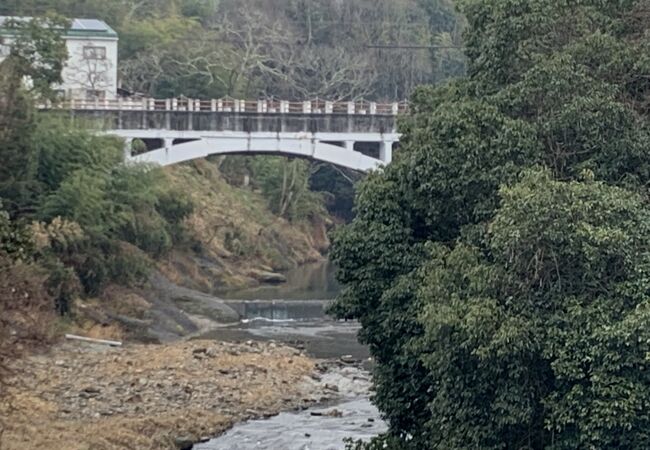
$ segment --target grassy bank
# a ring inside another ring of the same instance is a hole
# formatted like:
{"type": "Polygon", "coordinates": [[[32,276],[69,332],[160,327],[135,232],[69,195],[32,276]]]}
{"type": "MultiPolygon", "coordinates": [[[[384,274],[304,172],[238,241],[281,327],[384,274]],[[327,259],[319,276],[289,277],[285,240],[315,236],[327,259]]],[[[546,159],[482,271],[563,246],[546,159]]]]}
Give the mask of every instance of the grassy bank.
{"type": "Polygon", "coordinates": [[[263,281],[264,273],[284,271],[306,263],[322,260],[329,246],[327,227],[331,221],[324,211],[320,214],[291,221],[274,213],[269,204],[269,198],[253,185],[239,186],[230,183],[219,169],[217,163],[203,160],[184,165],[170,168],[166,171],[172,186],[189,194],[195,207],[193,212],[183,224],[187,234],[187,242],[183,245],[176,246],[168,256],[159,260],[157,265],[163,273],[176,283],[207,292],[212,292],[219,289],[251,286],[263,281]]]}

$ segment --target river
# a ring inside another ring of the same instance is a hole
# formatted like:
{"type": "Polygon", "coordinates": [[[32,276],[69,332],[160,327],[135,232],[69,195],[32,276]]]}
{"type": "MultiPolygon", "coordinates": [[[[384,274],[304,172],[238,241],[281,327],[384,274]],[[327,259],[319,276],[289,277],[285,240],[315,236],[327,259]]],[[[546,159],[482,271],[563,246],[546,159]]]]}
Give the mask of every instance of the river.
{"type": "MultiPolygon", "coordinates": [[[[339,289],[334,278],[333,269],[330,264],[315,264],[301,267],[287,274],[287,283],[277,286],[268,286],[240,291],[222,292],[220,296],[239,312],[243,319],[239,324],[212,331],[202,338],[239,341],[250,340],[274,340],[302,348],[312,357],[326,359],[337,359],[345,355],[367,362],[368,351],[356,341],[357,323],[335,321],[325,315],[325,307],[336,295],[339,289]]],[[[336,375],[350,378],[347,384],[357,388],[341,389],[341,398],[335,404],[323,405],[299,412],[284,413],[269,419],[251,421],[238,425],[223,435],[208,442],[194,446],[200,450],[246,450],[250,449],[275,450],[345,450],[344,438],[349,438],[366,440],[384,431],[386,427],[380,418],[378,411],[369,400],[369,375],[356,369],[351,369],[336,375]]]]}

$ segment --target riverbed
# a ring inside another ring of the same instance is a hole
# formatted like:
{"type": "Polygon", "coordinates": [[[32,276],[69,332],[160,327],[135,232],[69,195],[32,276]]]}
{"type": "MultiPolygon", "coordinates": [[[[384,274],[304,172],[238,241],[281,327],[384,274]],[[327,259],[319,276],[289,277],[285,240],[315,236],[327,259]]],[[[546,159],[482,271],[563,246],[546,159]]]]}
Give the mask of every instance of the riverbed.
{"type": "Polygon", "coordinates": [[[368,350],[357,342],[356,335],[360,327],[354,322],[335,321],[326,315],[326,308],[336,295],[339,289],[334,279],[332,266],[326,265],[314,265],[303,267],[287,274],[288,282],[281,286],[269,286],[243,291],[219,293],[243,317],[240,323],[212,331],[200,338],[233,341],[251,340],[283,342],[302,349],[310,356],[333,361],[358,361],[357,365],[338,371],[334,376],[347,377],[347,380],[337,380],[336,385],[343,386],[335,402],[298,412],[284,413],[266,420],[256,420],[239,424],[223,435],[208,442],[194,447],[200,450],[246,450],[250,449],[319,450],[345,450],[344,438],[367,440],[385,431],[386,427],[377,410],[369,399],[371,386],[368,371],[356,367],[369,367],[368,350]]]}
{"type": "Polygon", "coordinates": [[[347,401],[330,408],[315,408],[299,413],[283,413],[271,419],[258,421],[251,421],[237,426],[219,438],[207,443],[194,446],[198,450],[246,450],[250,449],[271,450],[325,450],[346,448],[343,443],[345,438],[350,438],[367,440],[386,430],[385,424],[379,420],[376,408],[365,398],[347,401]]]}

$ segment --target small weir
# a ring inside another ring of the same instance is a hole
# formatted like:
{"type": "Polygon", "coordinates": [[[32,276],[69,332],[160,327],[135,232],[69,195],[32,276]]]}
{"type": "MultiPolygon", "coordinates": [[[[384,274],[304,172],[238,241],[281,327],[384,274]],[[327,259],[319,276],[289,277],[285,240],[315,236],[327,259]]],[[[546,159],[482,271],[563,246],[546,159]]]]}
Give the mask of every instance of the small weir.
{"type": "Polygon", "coordinates": [[[265,322],[277,322],[316,321],[326,319],[326,309],[332,300],[254,300],[248,301],[234,300],[226,302],[229,306],[239,313],[245,323],[258,321],[265,322]]]}

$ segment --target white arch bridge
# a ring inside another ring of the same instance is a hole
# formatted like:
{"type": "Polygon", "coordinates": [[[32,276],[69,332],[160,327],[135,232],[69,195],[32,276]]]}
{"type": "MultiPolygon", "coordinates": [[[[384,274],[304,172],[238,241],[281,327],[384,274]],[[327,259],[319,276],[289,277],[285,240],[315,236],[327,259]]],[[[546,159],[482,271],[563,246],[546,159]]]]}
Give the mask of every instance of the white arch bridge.
{"type": "Polygon", "coordinates": [[[369,171],[391,162],[393,150],[399,142],[396,124],[398,115],[407,111],[406,103],[333,102],[318,100],[298,102],[263,100],[249,101],[229,99],[207,100],[175,99],[158,100],[152,99],[123,99],[111,101],[69,101],[57,106],[58,110],[68,111],[75,118],[97,122],[105,132],[125,138],[127,145],[125,160],[152,163],[166,166],[218,154],[272,154],[303,157],[326,162],[358,171],[369,171]],[[139,148],[131,145],[136,139],[145,144],[139,148]]]}

